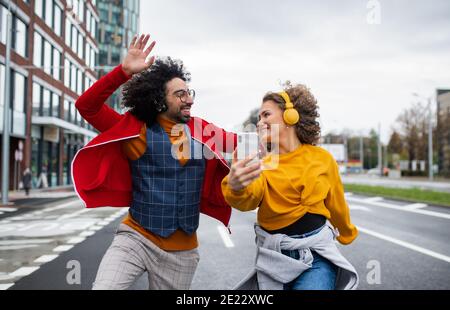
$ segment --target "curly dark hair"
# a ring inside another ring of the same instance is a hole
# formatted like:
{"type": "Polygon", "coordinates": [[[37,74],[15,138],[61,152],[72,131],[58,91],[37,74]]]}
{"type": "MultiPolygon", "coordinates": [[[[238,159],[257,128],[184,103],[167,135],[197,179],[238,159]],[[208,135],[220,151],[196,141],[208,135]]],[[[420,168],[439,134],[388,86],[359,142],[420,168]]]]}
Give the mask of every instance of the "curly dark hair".
{"type": "Polygon", "coordinates": [[[175,78],[180,78],[186,82],[190,82],[190,73],[186,71],[182,61],[168,58],[158,58],[149,69],[133,76],[131,80],[124,85],[122,93],[122,105],[133,115],[140,120],[145,122],[148,126],[155,122],[157,114],[167,111],[166,92],[166,83],[175,78]]]}
{"type": "MultiPolygon", "coordinates": [[[[295,108],[298,112],[300,116],[300,120],[295,126],[297,136],[301,143],[315,145],[319,142],[321,131],[320,125],[317,119],[319,117],[317,101],[308,88],[304,85],[300,84],[293,85],[288,81],[283,85],[285,90],[288,94],[295,108]]],[[[285,108],[285,101],[277,92],[269,92],[264,96],[263,101],[264,102],[271,100],[278,104],[278,105],[284,112],[285,108]]]]}

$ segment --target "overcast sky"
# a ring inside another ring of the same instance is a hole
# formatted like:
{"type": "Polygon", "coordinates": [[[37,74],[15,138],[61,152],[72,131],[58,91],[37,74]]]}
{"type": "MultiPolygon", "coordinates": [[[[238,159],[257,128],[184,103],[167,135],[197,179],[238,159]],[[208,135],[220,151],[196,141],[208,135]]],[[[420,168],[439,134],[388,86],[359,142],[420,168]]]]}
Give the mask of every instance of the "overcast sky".
{"type": "Polygon", "coordinates": [[[263,95],[268,91],[280,90],[280,81],[289,80],[307,85],[318,100],[323,134],[345,128],[366,133],[380,122],[382,127],[382,139],[386,143],[399,113],[417,100],[411,93],[416,92],[424,96],[435,96],[435,88],[450,88],[450,0],[421,1],[403,0],[368,1],[364,0],[329,1],[271,0],[175,0],[155,1],[141,0],[141,32],[150,33],[158,43],[153,54],[181,59],[192,74],[191,88],[196,90],[197,95],[193,109],[193,114],[228,129],[232,129],[246,119],[252,109],[259,107],[263,95]],[[371,3],[380,3],[380,16],[371,3]]]}

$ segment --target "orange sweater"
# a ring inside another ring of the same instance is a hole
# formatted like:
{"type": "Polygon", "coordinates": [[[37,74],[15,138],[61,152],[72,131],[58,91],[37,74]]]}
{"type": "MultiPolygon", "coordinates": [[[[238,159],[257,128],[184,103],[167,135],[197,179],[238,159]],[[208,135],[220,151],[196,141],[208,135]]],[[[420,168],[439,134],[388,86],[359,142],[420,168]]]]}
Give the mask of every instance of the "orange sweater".
{"type": "Polygon", "coordinates": [[[337,164],[333,157],[327,151],[320,147],[304,144],[292,152],[279,155],[278,162],[272,157],[265,158],[265,163],[273,162],[277,163],[277,168],[270,170],[264,170],[258,179],[242,190],[237,192],[232,190],[228,184],[228,176],[222,180],[222,190],[226,201],[233,207],[242,211],[248,211],[258,208],[258,223],[267,230],[275,230],[289,226],[307,213],[319,214],[325,216],[339,231],[340,235],[337,239],[340,243],[345,244],[351,243],[358,235],[357,229],[351,222],[349,209],[344,196],[344,190],[340,177],[337,164]]]}
{"type": "MultiPolygon", "coordinates": [[[[182,230],[180,228],[167,238],[162,237],[152,233],[141,226],[129,215],[121,222],[127,225],[134,229],[162,249],[168,251],[172,251],[191,250],[199,246],[196,233],[189,235],[182,230]]],[[[180,130],[172,130],[177,123],[159,116],[157,119],[158,122],[168,135],[172,144],[178,144],[177,151],[179,160],[181,165],[185,165],[189,159],[189,154],[183,154],[183,142],[187,139],[184,129],[180,127],[180,130]]],[[[122,149],[125,155],[131,160],[138,160],[145,152],[147,147],[146,138],[146,126],[144,125],[141,130],[139,137],[123,142],[122,149]]]]}

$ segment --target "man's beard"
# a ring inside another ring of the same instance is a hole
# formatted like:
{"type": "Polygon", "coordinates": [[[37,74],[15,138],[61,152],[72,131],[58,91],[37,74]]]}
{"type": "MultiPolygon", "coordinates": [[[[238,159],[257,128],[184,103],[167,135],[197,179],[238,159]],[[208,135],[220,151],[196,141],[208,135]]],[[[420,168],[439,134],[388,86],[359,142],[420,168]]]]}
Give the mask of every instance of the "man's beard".
{"type": "Polygon", "coordinates": [[[186,116],[182,114],[181,110],[176,113],[172,115],[171,115],[173,119],[176,123],[181,123],[185,124],[189,122],[191,118],[191,116],[186,116]]]}

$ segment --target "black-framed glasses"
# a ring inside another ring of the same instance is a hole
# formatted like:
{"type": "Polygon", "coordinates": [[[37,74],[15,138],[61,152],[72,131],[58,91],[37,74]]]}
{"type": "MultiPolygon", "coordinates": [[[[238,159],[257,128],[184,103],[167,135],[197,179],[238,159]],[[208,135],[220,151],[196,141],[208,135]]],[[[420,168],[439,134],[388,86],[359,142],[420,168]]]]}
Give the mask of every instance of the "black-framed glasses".
{"type": "Polygon", "coordinates": [[[195,97],[195,90],[191,89],[187,89],[189,90],[179,90],[175,92],[174,93],[175,96],[181,100],[181,102],[186,103],[187,100],[189,95],[194,101],[195,97]]]}

